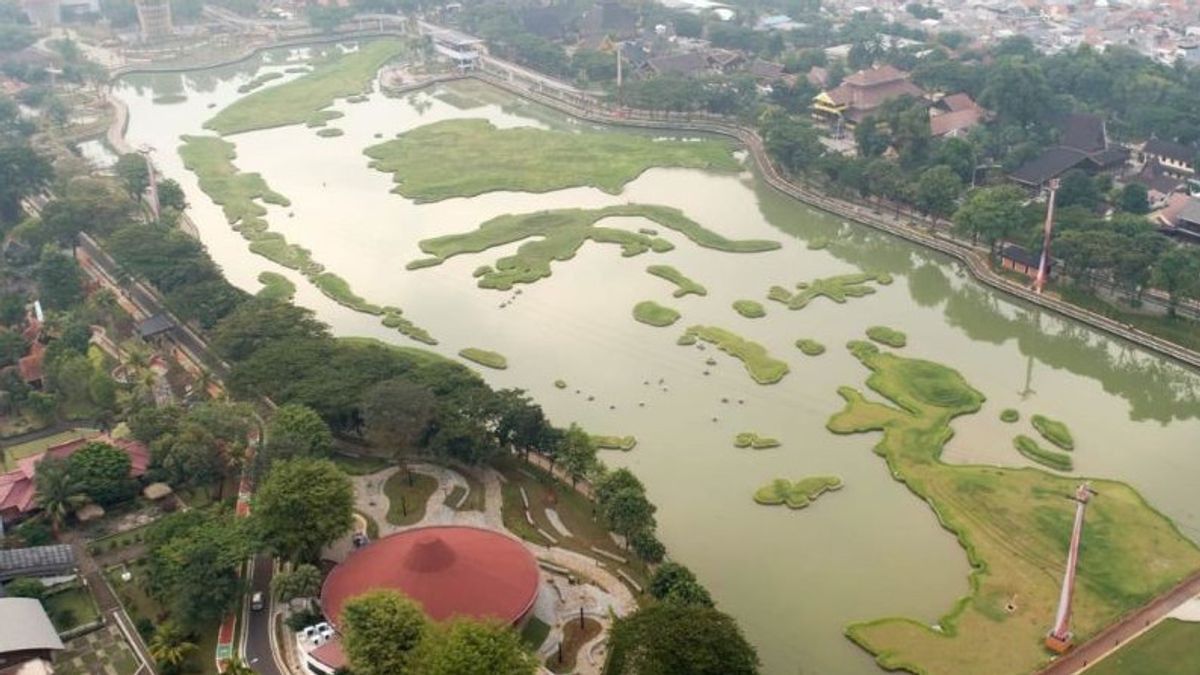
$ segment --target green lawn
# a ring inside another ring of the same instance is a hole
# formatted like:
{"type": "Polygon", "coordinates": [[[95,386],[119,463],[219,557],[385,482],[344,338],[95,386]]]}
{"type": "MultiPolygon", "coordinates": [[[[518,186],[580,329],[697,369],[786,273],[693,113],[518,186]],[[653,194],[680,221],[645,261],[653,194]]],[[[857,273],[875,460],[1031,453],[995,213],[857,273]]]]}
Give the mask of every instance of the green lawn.
{"type": "Polygon", "coordinates": [[[503,370],[507,368],[507,359],[503,355],[496,352],[472,347],[460,350],[459,356],[467,360],[492,369],[503,370]]]}
{"type": "Polygon", "coordinates": [[[643,301],[635,305],[633,309],[633,317],[638,321],[654,327],[665,327],[674,324],[681,316],[679,312],[669,307],[664,306],[652,301],[643,301]]]}
{"type": "Polygon", "coordinates": [[[551,274],[551,262],[571,260],[586,241],[620,245],[623,256],[630,257],[650,251],[665,252],[674,248],[670,242],[654,236],[622,229],[596,226],[602,219],[614,217],[638,217],[648,219],[682,234],[698,245],[727,252],[747,253],[773,250],[779,247],[779,242],[760,240],[730,240],[699,225],[674,208],[641,204],[627,204],[594,209],[564,209],[498,216],[487,221],[471,232],[447,235],[421,241],[420,249],[433,257],[411,261],[406,268],[413,270],[435,266],[454,256],[480,253],[492,248],[525,240],[513,255],[499,259],[494,266],[481,266],[474,271],[480,287],[507,290],[517,283],[532,283],[551,274]]]}
{"type": "Polygon", "coordinates": [[[673,297],[680,298],[690,294],[701,296],[707,296],[707,289],[702,285],[689,278],[670,265],[650,265],[645,270],[652,275],[662,278],[676,285],[676,289],[673,293],[673,297]]]}
{"type": "Polygon", "coordinates": [[[1072,286],[1055,288],[1065,300],[1084,308],[1132,326],[1138,329],[1190,349],[1200,351],[1200,322],[1192,319],[1141,314],[1112,304],[1097,297],[1091,293],[1072,286]]]}
{"type": "Polygon", "coordinates": [[[362,44],[357,51],[342,55],[318,65],[310,72],[288,82],[258,91],[234,102],[204,124],[205,128],[211,129],[224,136],[255,130],[304,123],[321,119],[321,113],[338,99],[362,94],[368,91],[377,72],[384,64],[404,51],[404,43],[397,39],[382,39],[362,44]]]}
{"type": "Polygon", "coordinates": [[[99,619],[99,614],[88,590],[76,582],[72,582],[69,586],[61,590],[55,590],[50,594],[43,598],[42,603],[53,623],[56,630],[61,633],[71,630],[77,627],[95,622],[99,619]]]}
{"type": "Polygon", "coordinates": [[[394,139],[365,149],[373,168],[393,175],[398,193],[417,202],[430,202],[457,197],[470,197],[494,191],[544,192],[587,185],[614,194],[649,168],[658,166],[695,168],[726,172],[739,171],[740,165],[732,155],[730,143],[712,138],[698,141],[658,141],[648,136],[618,132],[583,131],[577,132],[546,130],[527,127],[499,129],[484,119],[452,119],[421,126],[394,139]]]}
{"type": "Polygon", "coordinates": [[[383,490],[389,501],[389,508],[386,518],[389,523],[402,526],[414,524],[420,521],[424,516],[428,500],[438,488],[438,481],[431,476],[413,471],[410,487],[409,471],[402,469],[387,479],[383,490]]]}
{"type": "Polygon", "coordinates": [[[781,380],[790,371],[787,363],[771,357],[763,346],[719,327],[697,325],[689,328],[677,341],[680,345],[693,345],[698,339],[714,344],[723,351],[741,360],[748,373],[758,384],[773,384],[781,380]]]}
{"type": "Polygon", "coordinates": [[[334,454],[330,459],[346,473],[352,476],[370,475],[391,466],[396,463],[386,458],[371,456],[353,456],[342,454],[334,454]]]}
{"type": "Polygon", "coordinates": [[[1200,622],[1190,622],[1168,618],[1086,671],[1086,675],[1194,675],[1200,672],[1200,622]]]}
{"type": "Polygon", "coordinates": [[[17,463],[20,459],[43,452],[50,447],[69,442],[97,432],[91,429],[78,428],[68,431],[62,432],[24,443],[5,447],[2,454],[4,472],[17,469],[17,463]]]}
{"type": "MultiPolygon", "coordinates": [[[[882,667],[936,675],[967,673],[1027,673],[1038,669],[1050,659],[1042,640],[1055,612],[1075,508],[1064,496],[1073,493],[1080,480],[1030,468],[1016,469],[943,463],[940,459],[954,417],[978,412],[985,398],[957,373],[944,365],[883,352],[870,342],[856,341],[848,347],[870,372],[866,385],[886,402],[871,401],[853,387],[839,388],[846,407],[829,420],[827,427],[835,433],[883,432],[874,451],[887,462],[888,470],[917,497],[927,502],[941,525],[957,537],[971,563],[970,593],[936,621],[940,630],[930,628],[930,618],[887,617],[848,626],[847,636],[875,655],[882,667]]],[[[1099,496],[1089,504],[1078,569],[1072,624],[1081,642],[1126,612],[1168,589],[1200,566],[1200,551],[1132,488],[1120,482],[1092,479],[1099,496]]]]}

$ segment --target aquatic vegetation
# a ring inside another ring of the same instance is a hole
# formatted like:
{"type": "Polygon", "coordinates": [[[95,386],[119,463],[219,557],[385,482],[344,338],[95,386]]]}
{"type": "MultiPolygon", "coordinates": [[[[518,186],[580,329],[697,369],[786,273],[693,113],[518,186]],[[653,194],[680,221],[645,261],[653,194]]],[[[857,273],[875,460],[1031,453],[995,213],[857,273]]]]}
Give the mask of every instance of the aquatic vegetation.
{"type": "Polygon", "coordinates": [[[368,302],[354,293],[347,282],[339,276],[330,272],[325,272],[311,278],[312,282],[327,296],[340,304],[356,311],[374,315],[381,315],[385,313],[383,308],[368,302]]]}
{"type": "Polygon", "coordinates": [[[757,490],[754,495],[754,500],[758,503],[764,505],[785,505],[791,509],[800,509],[808,506],[825,492],[840,490],[843,486],[842,480],[836,476],[814,476],[804,478],[798,481],[793,481],[786,479],[777,479],[757,490]]]}
{"type": "Polygon", "coordinates": [[[560,379],[554,380],[554,386],[559,389],[566,389],[568,385],[565,380],[560,379]]]}
{"type": "Polygon", "coordinates": [[[814,340],[806,338],[796,340],[795,345],[803,353],[808,356],[817,356],[823,354],[826,349],[824,345],[814,340]]]}
{"type": "Polygon", "coordinates": [[[631,436],[614,436],[592,435],[591,439],[596,448],[625,451],[630,451],[636,447],[637,441],[635,437],[631,436]]]}
{"type": "Polygon", "coordinates": [[[1006,423],[1014,423],[1020,420],[1020,413],[1015,409],[1010,408],[1003,410],[1000,414],[1000,420],[1006,423]]]}
{"type": "Polygon", "coordinates": [[[507,361],[504,356],[496,352],[475,348],[465,348],[459,352],[459,356],[473,362],[483,366],[495,369],[502,370],[507,368],[507,361]]]}
{"type": "Polygon", "coordinates": [[[830,242],[826,237],[818,237],[808,241],[806,247],[809,250],[822,250],[828,247],[830,242]]]}
{"type": "MultiPolygon", "coordinates": [[[[669,265],[651,265],[646,268],[646,272],[675,284],[677,288],[673,293],[673,297],[680,298],[690,294],[701,296],[707,296],[707,289],[702,285],[685,276],[674,267],[669,265]]],[[[642,230],[638,231],[644,234],[651,234],[642,230]]]]}
{"type": "Polygon", "coordinates": [[[705,229],[673,208],[652,205],[628,204],[595,209],[565,209],[496,217],[485,222],[475,231],[427,239],[420,242],[420,249],[434,257],[409,262],[407,269],[412,270],[435,266],[456,255],[479,253],[489,249],[527,239],[514,254],[497,260],[493,268],[482,266],[475,270],[479,287],[507,290],[517,283],[532,283],[551,274],[551,262],[571,260],[585,241],[620,245],[623,256],[630,257],[650,251],[663,252],[673,249],[673,245],[665,240],[622,229],[597,226],[598,221],[612,217],[643,217],[681,233],[699,245],[731,252],[752,252],[778,248],[778,242],[749,240],[732,241],[705,229]]]}
{"type": "Polygon", "coordinates": [[[638,303],[633,309],[633,316],[638,321],[656,327],[665,327],[674,324],[681,316],[679,312],[671,308],[660,305],[652,301],[644,301],[638,303]]]}
{"type": "MultiPolygon", "coordinates": [[[[877,403],[849,386],[837,390],[847,405],[826,424],[835,433],[883,432],[874,451],[886,461],[889,471],[917,497],[927,502],[943,526],[957,537],[971,562],[970,592],[931,628],[927,619],[883,618],[848,626],[847,636],[874,655],[883,669],[930,673],[1031,672],[1045,664],[1049,657],[1042,645],[1047,623],[1054,612],[1075,509],[1062,497],[1073,492],[1079,480],[1039,470],[943,463],[941,457],[953,417],[978,412],[985,398],[950,367],[882,351],[867,341],[851,342],[850,352],[871,371],[866,385],[886,401],[877,403]],[[1004,604],[1016,595],[1021,600],[1009,610],[1004,604]]],[[[1122,615],[1169,588],[1200,566],[1200,550],[1130,487],[1114,481],[1092,481],[1100,495],[1088,507],[1085,551],[1079,563],[1073,622],[1077,640],[1083,641],[1122,615]]]]}
{"type": "Polygon", "coordinates": [[[255,130],[305,123],[322,117],[322,113],[338,99],[362,94],[368,91],[378,70],[386,63],[404,50],[404,43],[397,39],[386,38],[365,43],[356,51],[343,54],[319,64],[310,72],[288,82],[253,93],[234,102],[205,123],[204,127],[225,136],[255,130]]]}
{"type": "Polygon", "coordinates": [[[1050,468],[1065,472],[1073,470],[1073,462],[1069,455],[1041,447],[1034,439],[1024,435],[1019,435],[1012,441],[1014,446],[1020,454],[1033,461],[1050,468]]]}
{"type": "Polygon", "coordinates": [[[906,334],[898,330],[884,326],[873,326],[866,329],[866,335],[873,341],[895,348],[901,348],[906,346],[906,334]]]}
{"type": "Polygon", "coordinates": [[[168,105],[186,102],[188,99],[186,95],[179,93],[175,93],[171,94],[164,94],[153,98],[152,103],[156,105],[168,105]]]}
{"type": "Polygon", "coordinates": [[[779,382],[789,371],[788,363],[772,358],[763,346],[722,328],[710,326],[695,325],[688,328],[677,341],[677,345],[693,345],[698,339],[715,345],[723,351],[741,360],[748,373],[759,384],[773,384],[779,382]]]}
{"type": "Polygon", "coordinates": [[[428,345],[435,345],[439,342],[424,329],[418,326],[408,319],[402,316],[402,310],[394,307],[383,307],[384,313],[381,322],[385,327],[391,328],[410,338],[428,345]]]}
{"type": "Polygon", "coordinates": [[[743,299],[735,301],[732,306],[737,313],[746,318],[761,318],[765,316],[766,312],[762,304],[756,301],[743,299]]]}
{"type": "Polygon", "coordinates": [[[567,132],[524,127],[499,129],[484,119],[452,119],[425,125],[399,135],[396,139],[368,147],[365,151],[374,169],[393,174],[396,192],[419,203],[474,196],[495,191],[547,192],[572,187],[591,186],[614,195],[650,167],[661,166],[692,168],[731,172],[740,168],[727,141],[714,139],[695,141],[657,141],[646,135],[599,131],[567,132]]]}
{"type": "Polygon", "coordinates": [[[789,309],[797,310],[806,306],[816,297],[825,297],[840,304],[851,298],[866,296],[874,293],[875,289],[865,284],[872,281],[882,284],[891,283],[890,274],[856,273],[813,280],[812,282],[801,282],[796,285],[797,290],[794,294],[781,286],[772,286],[768,294],[769,299],[787,305],[789,309]]]}
{"type": "Polygon", "coordinates": [[[284,301],[289,301],[294,296],[296,288],[290,279],[279,273],[268,271],[263,271],[258,275],[257,279],[264,287],[255,294],[261,298],[274,299],[284,301]]]}
{"type": "Polygon", "coordinates": [[[751,448],[757,450],[773,448],[780,446],[780,442],[774,438],[762,436],[754,432],[743,432],[736,435],[734,442],[735,447],[740,448],[751,448]]]}
{"type": "Polygon", "coordinates": [[[1033,426],[1043,438],[1063,449],[1069,451],[1074,449],[1073,438],[1067,426],[1061,422],[1035,413],[1030,419],[1033,426]]]}
{"type": "Polygon", "coordinates": [[[283,73],[277,72],[269,72],[259,75],[250,81],[238,87],[237,92],[243,94],[251,92],[270,82],[283,77],[283,73]]]}
{"type": "Polygon", "coordinates": [[[345,132],[339,128],[321,128],[315,134],[319,137],[326,138],[341,137],[345,132]]]}

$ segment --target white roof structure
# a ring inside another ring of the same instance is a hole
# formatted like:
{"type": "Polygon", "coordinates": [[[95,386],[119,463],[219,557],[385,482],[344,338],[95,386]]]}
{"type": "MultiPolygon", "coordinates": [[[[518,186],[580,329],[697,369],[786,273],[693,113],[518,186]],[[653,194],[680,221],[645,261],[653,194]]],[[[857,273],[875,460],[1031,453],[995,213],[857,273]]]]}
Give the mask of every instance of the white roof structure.
{"type": "Polygon", "coordinates": [[[0,632],[0,654],[11,652],[34,650],[63,650],[64,646],[39,600],[28,598],[0,598],[0,626],[5,627],[0,632]]]}

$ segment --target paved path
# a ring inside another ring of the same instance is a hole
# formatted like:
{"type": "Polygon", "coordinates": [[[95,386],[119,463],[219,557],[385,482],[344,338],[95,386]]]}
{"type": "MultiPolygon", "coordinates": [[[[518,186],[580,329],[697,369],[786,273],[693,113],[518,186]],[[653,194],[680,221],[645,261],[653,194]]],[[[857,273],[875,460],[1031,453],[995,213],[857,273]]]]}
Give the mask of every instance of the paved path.
{"type": "Polygon", "coordinates": [[[124,635],[141,666],[136,672],[154,674],[154,661],[150,655],[146,646],[120,601],[109,585],[100,566],[87,550],[85,541],[74,532],[66,532],[62,537],[62,541],[71,545],[76,558],[79,574],[90,590],[105,620],[117,626],[124,635]]]}
{"type": "Polygon", "coordinates": [[[1200,593],[1200,573],[1195,573],[1171,590],[1112,625],[1087,642],[1080,645],[1041,671],[1039,675],[1070,675],[1083,671],[1155,625],[1178,608],[1193,601],[1200,593]]]}

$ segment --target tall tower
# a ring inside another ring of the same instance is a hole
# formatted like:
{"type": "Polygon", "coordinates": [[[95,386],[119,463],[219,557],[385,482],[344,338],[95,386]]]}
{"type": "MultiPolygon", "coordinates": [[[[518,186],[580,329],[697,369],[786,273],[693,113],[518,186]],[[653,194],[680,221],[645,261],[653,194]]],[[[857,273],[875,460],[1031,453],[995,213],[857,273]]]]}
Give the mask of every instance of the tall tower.
{"type": "Polygon", "coordinates": [[[159,40],[170,36],[173,32],[170,4],[170,0],[134,0],[143,39],[147,41],[159,40]]]}
{"type": "Polygon", "coordinates": [[[1068,556],[1058,605],[1053,626],[1046,636],[1044,642],[1045,646],[1053,652],[1060,654],[1070,650],[1073,645],[1073,635],[1070,629],[1070,617],[1084,516],[1088,501],[1096,493],[1087,482],[1078,486],[1075,496],[1069,498],[1077,503],[1072,533],[1068,551],[1068,556]]]}

